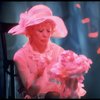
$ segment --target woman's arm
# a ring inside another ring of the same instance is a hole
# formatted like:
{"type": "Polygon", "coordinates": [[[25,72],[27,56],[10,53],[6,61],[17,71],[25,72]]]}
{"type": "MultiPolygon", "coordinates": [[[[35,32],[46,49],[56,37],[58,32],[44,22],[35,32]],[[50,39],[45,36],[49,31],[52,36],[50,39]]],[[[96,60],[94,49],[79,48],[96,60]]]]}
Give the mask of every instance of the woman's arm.
{"type": "Polygon", "coordinates": [[[25,56],[17,53],[15,54],[13,59],[16,65],[20,79],[21,79],[22,83],[26,90],[29,95],[34,96],[38,93],[39,89],[39,87],[35,85],[35,79],[36,81],[35,76],[35,75],[32,74],[34,73],[30,73],[30,71],[28,67],[26,62],[27,62],[26,58],[24,57],[25,56]]]}

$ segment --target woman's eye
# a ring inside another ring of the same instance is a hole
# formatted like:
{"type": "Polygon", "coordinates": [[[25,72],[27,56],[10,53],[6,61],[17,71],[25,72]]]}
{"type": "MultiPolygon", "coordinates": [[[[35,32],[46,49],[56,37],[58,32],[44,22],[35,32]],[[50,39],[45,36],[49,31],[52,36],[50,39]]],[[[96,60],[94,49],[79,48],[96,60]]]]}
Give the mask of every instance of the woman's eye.
{"type": "Polygon", "coordinates": [[[51,32],[52,31],[48,29],[47,32],[51,32]]]}
{"type": "Polygon", "coordinates": [[[45,30],[41,29],[43,30],[38,30],[39,32],[43,32],[45,30]]]}

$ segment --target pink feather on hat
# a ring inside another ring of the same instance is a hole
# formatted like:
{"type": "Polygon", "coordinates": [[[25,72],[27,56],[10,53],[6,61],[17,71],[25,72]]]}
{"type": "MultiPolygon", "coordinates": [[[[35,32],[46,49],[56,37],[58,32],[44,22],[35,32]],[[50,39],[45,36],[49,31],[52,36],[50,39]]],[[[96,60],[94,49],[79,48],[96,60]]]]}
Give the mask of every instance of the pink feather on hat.
{"type": "Polygon", "coordinates": [[[15,26],[8,31],[8,33],[12,34],[13,35],[21,34],[25,34],[25,31],[26,27],[33,25],[38,24],[48,19],[51,19],[56,24],[54,33],[53,33],[51,37],[55,37],[62,38],[66,36],[67,36],[68,32],[68,31],[65,25],[63,20],[59,17],[57,16],[53,16],[52,12],[50,8],[44,5],[40,4],[39,5],[33,6],[29,11],[25,11],[25,12],[20,14],[20,19],[18,25],[15,26]]]}

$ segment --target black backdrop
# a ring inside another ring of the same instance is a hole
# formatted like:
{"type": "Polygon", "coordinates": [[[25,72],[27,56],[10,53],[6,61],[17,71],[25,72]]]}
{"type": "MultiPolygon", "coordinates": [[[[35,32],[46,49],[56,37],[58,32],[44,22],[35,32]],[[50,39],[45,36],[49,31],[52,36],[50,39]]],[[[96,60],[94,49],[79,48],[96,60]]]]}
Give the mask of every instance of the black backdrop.
{"type": "MultiPolygon", "coordinates": [[[[50,7],[53,11],[54,15],[56,15],[62,17],[65,23],[69,33],[67,37],[62,39],[53,39],[51,40],[60,45],[64,48],[66,49],[70,49],[79,54],[83,54],[89,57],[93,60],[93,63],[90,70],[89,70],[88,74],[85,75],[85,88],[87,92],[87,93],[84,98],[100,98],[100,54],[97,54],[96,52],[98,48],[99,46],[100,48],[100,2],[98,1],[92,2],[94,1],[88,2],[79,2],[80,1],[72,2],[62,2],[60,1],[58,2],[44,1],[35,2],[37,1],[25,2],[9,2],[5,1],[7,2],[1,2],[0,7],[0,23],[4,22],[7,23],[14,23],[18,22],[20,13],[25,11],[25,10],[30,8],[34,5],[39,4],[44,4],[50,7]],[[96,30],[99,34],[97,38],[89,38],[88,35],[89,32],[96,32],[96,30]],[[86,17],[90,18],[90,23],[88,24],[82,24],[81,21],[83,18],[87,18],[86,17]],[[79,3],[81,6],[81,8],[79,8],[75,7],[75,3],[76,4],[79,3]]],[[[13,55],[27,40],[25,37],[21,36],[13,36],[6,34],[7,42],[7,53],[8,59],[12,59],[13,55]],[[21,41],[19,44],[19,40],[21,41]]],[[[2,97],[3,85],[3,69],[2,65],[3,65],[2,61],[3,57],[1,43],[1,39],[0,42],[0,97],[2,97]]]]}

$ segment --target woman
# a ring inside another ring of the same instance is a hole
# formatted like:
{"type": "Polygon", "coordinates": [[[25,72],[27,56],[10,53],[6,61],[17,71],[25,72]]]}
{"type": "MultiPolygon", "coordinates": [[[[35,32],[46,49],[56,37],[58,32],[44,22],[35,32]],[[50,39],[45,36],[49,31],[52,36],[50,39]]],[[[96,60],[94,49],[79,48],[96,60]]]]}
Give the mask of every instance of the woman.
{"type": "MultiPolygon", "coordinates": [[[[19,76],[24,87],[25,93],[24,98],[66,98],[68,97],[73,98],[77,98],[78,96],[78,94],[70,95],[71,96],[66,96],[67,93],[68,95],[68,92],[64,92],[65,88],[63,84],[59,80],[57,81],[56,81],[52,79],[52,75],[50,75],[49,70],[52,66],[53,65],[58,61],[58,57],[64,50],[63,48],[54,43],[49,39],[52,37],[62,38],[66,36],[67,36],[67,29],[63,21],[60,17],[54,16],[53,15],[51,9],[44,5],[37,5],[33,7],[30,10],[23,13],[20,16],[19,24],[11,29],[10,29],[8,33],[10,33],[14,35],[23,34],[27,36],[29,40],[28,41],[24,46],[15,53],[13,60],[15,61],[19,76]]],[[[77,81],[69,79],[70,80],[70,84],[74,84],[75,89],[74,90],[73,88],[74,92],[77,87],[77,81]]]]}

